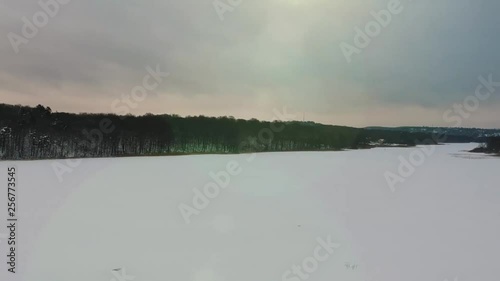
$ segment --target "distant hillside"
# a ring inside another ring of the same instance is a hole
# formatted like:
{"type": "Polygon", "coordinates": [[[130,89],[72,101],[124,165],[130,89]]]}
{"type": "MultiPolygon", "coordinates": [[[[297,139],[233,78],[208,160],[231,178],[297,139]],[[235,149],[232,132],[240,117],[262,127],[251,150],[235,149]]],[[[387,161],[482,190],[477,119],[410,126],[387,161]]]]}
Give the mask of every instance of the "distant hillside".
{"type": "Polygon", "coordinates": [[[270,122],[255,120],[244,120],[231,117],[183,117],[172,115],[117,116],[113,114],[78,114],[54,112],[49,108],[41,105],[34,107],[0,104],[0,154],[3,159],[38,159],[133,156],[142,155],[161,155],[207,153],[238,153],[272,151],[305,151],[368,148],[376,146],[412,146],[425,140],[432,140],[431,132],[402,129],[365,129],[319,124],[313,122],[281,121],[270,122]]]}
{"type": "Polygon", "coordinates": [[[401,131],[405,132],[416,133],[422,133],[431,134],[442,133],[447,135],[447,142],[485,142],[489,137],[500,136],[500,129],[492,129],[470,128],[439,127],[374,127],[368,127],[365,129],[372,130],[401,131]]]}

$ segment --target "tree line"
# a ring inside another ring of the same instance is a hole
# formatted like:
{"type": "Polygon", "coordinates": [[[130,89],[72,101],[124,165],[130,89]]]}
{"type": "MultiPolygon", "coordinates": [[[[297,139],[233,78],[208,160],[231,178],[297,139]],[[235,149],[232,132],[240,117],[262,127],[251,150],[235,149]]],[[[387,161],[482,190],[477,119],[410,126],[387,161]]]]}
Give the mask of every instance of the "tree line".
{"type": "Polygon", "coordinates": [[[0,152],[3,159],[49,159],[134,156],[215,153],[239,153],[273,151],[307,151],[353,149],[366,148],[385,143],[412,146],[420,140],[431,139],[431,134],[397,131],[377,130],[318,124],[313,122],[285,121],[265,121],[236,119],[232,117],[220,117],[164,115],[120,116],[113,114],[80,114],[52,112],[51,108],[40,105],[34,107],[0,104],[0,152]]]}
{"type": "Polygon", "coordinates": [[[500,136],[494,136],[492,137],[488,137],[484,143],[483,143],[478,147],[472,150],[471,152],[487,153],[491,153],[500,154],[500,136]]]}

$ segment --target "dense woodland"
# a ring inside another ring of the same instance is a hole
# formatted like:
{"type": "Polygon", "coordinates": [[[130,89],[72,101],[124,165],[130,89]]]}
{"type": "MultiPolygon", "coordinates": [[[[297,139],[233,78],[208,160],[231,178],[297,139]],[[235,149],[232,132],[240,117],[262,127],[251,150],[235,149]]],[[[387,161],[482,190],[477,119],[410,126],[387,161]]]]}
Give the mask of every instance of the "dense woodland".
{"type": "Polygon", "coordinates": [[[500,154],[500,137],[490,137],[482,144],[477,148],[476,148],[470,152],[490,153],[499,154],[500,154]]]}
{"type": "Polygon", "coordinates": [[[353,149],[370,147],[374,145],[393,144],[411,146],[420,141],[432,139],[429,133],[363,129],[295,121],[283,122],[279,121],[271,122],[236,119],[232,117],[183,117],[172,115],[119,116],[112,114],[76,114],[52,112],[51,108],[40,105],[36,107],[17,106],[0,104],[0,153],[3,159],[39,159],[129,156],[216,153],[239,153],[273,151],[301,151],[353,149]]]}
{"type": "Polygon", "coordinates": [[[500,153],[500,137],[491,137],[493,138],[489,138],[486,144],[489,151],[496,153],[500,153]]]}

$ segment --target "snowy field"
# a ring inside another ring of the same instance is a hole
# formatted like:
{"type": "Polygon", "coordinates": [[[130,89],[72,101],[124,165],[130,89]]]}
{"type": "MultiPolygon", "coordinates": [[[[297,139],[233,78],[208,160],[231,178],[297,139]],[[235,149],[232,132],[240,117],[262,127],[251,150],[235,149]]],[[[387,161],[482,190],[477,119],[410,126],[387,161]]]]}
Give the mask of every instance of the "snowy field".
{"type": "MultiPolygon", "coordinates": [[[[8,165],[14,164],[18,171],[18,229],[17,272],[14,276],[5,270],[7,246],[4,236],[0,244],[0,280],[47,281],[366,281],[499,281],[500,275],[500,158],[464,153],[478,144],[433,145],[433,151],[415,171],[391,190],[384,174],[397,171],[401,157],[406,158],[418,148],[384,148],[338,152],[265,153],[254,155],[205,155],[201,156],[103,159],[87,159],[77,164],[59,180],[53,168],[68,164],[63,161],[1,162],[1,182],[5,184],[8,165]],[[192,190],[202,191],[208,184],[212,189],[211,199],[192,190]],[[230,177],[219,177],[219,183],[211,176],[210,172],[230,177]]],[[[2,191],[0,218],[6,223],[6,200],[2,191]]],[[[0,234],[6,234],[6,228],[2,227],[0,234]]]]}

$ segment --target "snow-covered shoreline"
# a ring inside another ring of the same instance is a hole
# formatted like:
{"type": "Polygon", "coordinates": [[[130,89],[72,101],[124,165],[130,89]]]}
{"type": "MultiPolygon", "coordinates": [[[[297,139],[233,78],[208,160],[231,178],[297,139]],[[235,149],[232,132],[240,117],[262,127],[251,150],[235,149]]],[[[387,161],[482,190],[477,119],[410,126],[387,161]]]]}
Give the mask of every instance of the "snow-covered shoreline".
{"type": "MultiPolygon", "coordinates": [[[[392,281],[443,280],[461,276],[460,280],[494,280],[500,273],[496,264],[500,257],[500,225],[497,220],[500,213],[499,158],[469,159],[455,155],[465,155],[475,144],[435,145],[435,152],[393,193],[384,178],[384,172],[398,166],[399,156],[407,157],[413,149],[405,148],[380,148],[335,152],[259,153],[249,162],[250,154],[136,158],[86,159],[60,182],[52,169],[53,163],[61,160],[17,162],[19,182],[19,281],[46,280],[113,280],[112,269],[122,268],[137,280],[188,280],[197,281],[270,279],[296,281],[304,279],[293,272],[293,265],[299,266],[310,280],[383,280],[392,281]],[[209,183],[216,182],[209,174],[224,171],[229,161],[237,162],[242,172],[230,177],[230,183],[186,224],[179,209],[181,203],[192,203],[195,188],[201,190],[209,183]],[[314,256],[319,241],[329,240],[340,245],[310,273],[304,270],[304,263],[314,256]]],[[[0,162],[0,169],[5,170],[8,162],[0,162]]],[[[0,242],[0,252],[4,253],[6,244],[0,242]]],[[[1,267],[0,279],[8,278],[1,267]]],[[[7,208],[3,199],[0,210],[7,208]]]]}

